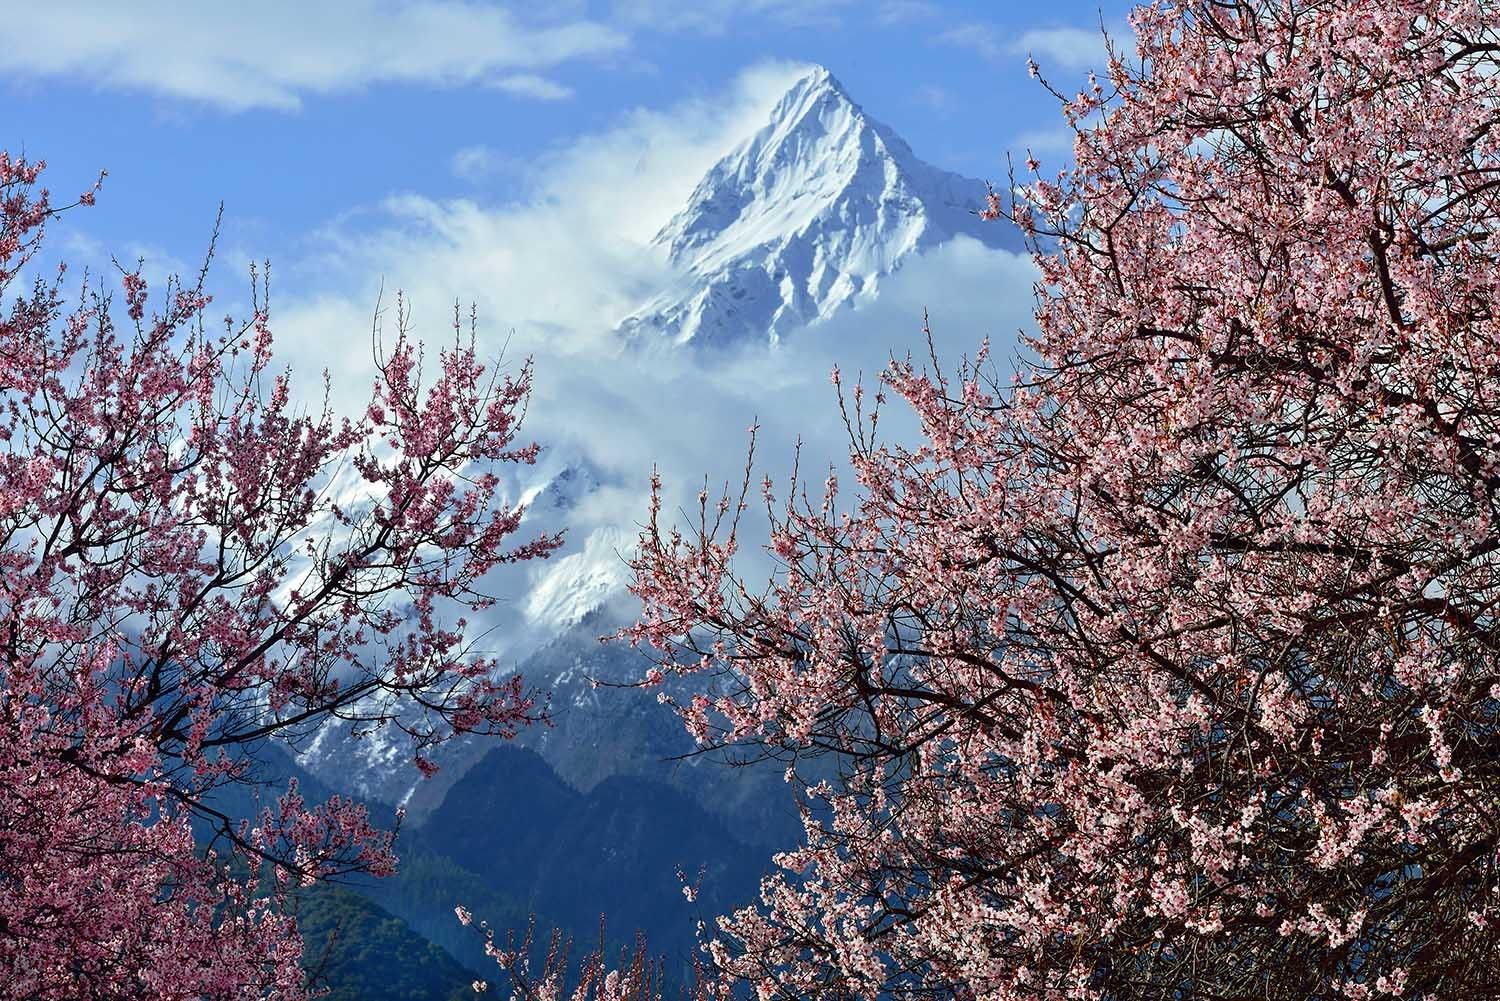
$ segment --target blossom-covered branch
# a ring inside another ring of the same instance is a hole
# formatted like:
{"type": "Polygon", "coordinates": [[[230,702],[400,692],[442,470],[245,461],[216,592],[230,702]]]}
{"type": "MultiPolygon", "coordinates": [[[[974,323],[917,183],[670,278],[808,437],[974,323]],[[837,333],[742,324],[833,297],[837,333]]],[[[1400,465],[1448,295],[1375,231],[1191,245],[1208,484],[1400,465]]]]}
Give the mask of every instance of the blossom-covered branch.
{"type": "Polygon", "coordinates": [[[310,805],[294,789],[253,817],[226,816],[208,798],[214,787],[244,779],[256,745],[340,718],[366,730],[393,724],[410,736],[413,756],[460,731],[510,735],[541,711],[518,678],[498,679],[498,664],[475,651],[465,615],[489,606],[481,581],[498,564],[548,557],[561,543],[551,535],[517,542],[524,510],[505,501],[494,466],[534,461],[536,447],[515,441],[530,384],[529,366],[510,377],[488,370],[460,326],[427,377],[401,308],[395,341],[380,355],[368,409],[353,419],[298,409],[289,372],[274,372],[265,284],[257,284],[250,319],[211,324],[202,274],[193,286],[172,280],[154,300],[139,269],[120,269],[121,301],[100,288],[65,304],[62,271],[11,294],[24,274],[34,274],[46,223],[56,214],[37,182],[42,166],[0,154],[0,295],[12,295],[0,325],[0,652],[0,995],[20,997],[291,997],[301,988],[295,924],[280,911],[280,886],[353,870],[391,871],[391,834],[372,827],[361,805],[341,798],[310,805]],[[193,844],[192,819],[218,829],[213,852],[193,844]]]}
{"type": "Polygon", "coordinates": [[[991,206],[1032,233],[1040,278],[1032,359],[1003,387],[985,356],[951,374],[898,360],[881,382],[920,418],[923,440],[907,448],[877,440],[870,419],[851,419],[852,496],[830,478],[822,502],[764,492],[780,572],[763,584],[735,577],[733,529],[680,533],[653,516],[634,566],[644,615],[627,637],[656,654],[657,670],[716,679],[680,710],[699,740],[754,742],[791,758],[835,754],[842,778],[806,787],[805,840],[763,885],[762,903],[723,918],[713,948],[720,967],[770,997],[1155,998],[1493,997],[1499,981],[1500,649],[1497,496],[1500,492],[1500,137],[1500,32],[1492,8],[1465,0],[1209,0],[1138,8],[1134,54],[1114,48],[1107,71],[1062,105],[1075,134],[1073,167],[1049,177],[1033,162],[991,206]]]}

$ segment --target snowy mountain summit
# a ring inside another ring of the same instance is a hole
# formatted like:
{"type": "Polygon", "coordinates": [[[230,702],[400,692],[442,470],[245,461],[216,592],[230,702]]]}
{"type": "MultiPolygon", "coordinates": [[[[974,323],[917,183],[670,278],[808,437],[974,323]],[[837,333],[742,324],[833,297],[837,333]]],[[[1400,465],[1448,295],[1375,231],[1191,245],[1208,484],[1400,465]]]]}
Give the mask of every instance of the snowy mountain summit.
{"type": "Polygon", "coordinates": [[[986,184],[924,163],[890,128],[870,118],[825,68],[817,66],[798,79],[777,103],[767,123],[717,162],[700,181],[687,204],[654,238],[681,277],[671,286],[623,321],[620,330],[629,337],[659,336],[677,343],[718,346],[753,340],[776,342],[794,329],[829,316],[846,305],[874,295],[881,280],[913,255],[964,234],[993,246],[1021,250],[1020,234],[1006,222],[983,222],[976,213],[985,204],[986,184]]]}
{"type": "MultiPolygon", "coordinates": [[[[1022,250],[1020,235],[1010,223],[980,221],[987,185],[924,163],[892,130],[868,117],[827,70],[816,66],[791,83],[762,125],[711,166],[681,210],[657,234],[654,241],[672,264],[674,279],[620,324],[620,334],[641,344],[666,343],[705,349],[772,343],[878,295],[881,284],[905,264],[961,235],[1004,249],[1022,250]]],[[[684,732],[652,699],[619,700],[599,698],[588,678],[616,682],[639,675],[641,654],[625,645],[600,646],[596,638],[613,627],[629,574],[625,558],[635,542],[637,508],[624,508],[612,523],[600,496],[626,485],[579,451],[553,447],[513,485],[515,499],[528,505],[527,527],[544,533],[572,525],[566,552],[528,570],[513,601],[493,613],[509,638],[504,670],[524,658],[520,673],[548,690],[559,713],[555,729],[536,728],[522,737],[579,787],[613,771],[648,770],[686,749],[674,743],[684,732]]],[[[355,742],[329,726],[300,751],[299,763],[333,785],[394,804],[415,794],[407,749],[392,727],[355,742]]],[[[430,808],[483,753],[483,742],[461,740],[434,755],[444,766],[438,781],[423,784],[412,808],[430,808]]]]}

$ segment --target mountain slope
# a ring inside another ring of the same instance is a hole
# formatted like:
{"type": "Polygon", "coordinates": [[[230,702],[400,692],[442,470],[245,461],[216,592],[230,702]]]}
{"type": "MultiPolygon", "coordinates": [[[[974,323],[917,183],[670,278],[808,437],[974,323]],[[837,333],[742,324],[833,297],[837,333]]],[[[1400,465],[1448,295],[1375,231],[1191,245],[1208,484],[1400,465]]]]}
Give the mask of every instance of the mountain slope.
{"type": "Polygon", "coordinates": [[[889,128],[869,117],[826,69],[817,66],[795,82],[778,103],[766,124],[710,168],[685,206],[654,238],[682,277],[622,322],[621,331],[633,338],[659,337],[700,347],[780,339],[795,328],[827,317],[850,302],[876,294],[880,281],[913,255],[963,234],[995,246],[1021,250],[1019,234],[1007,224],[982,222],[976,212],[985,204],[986,184],[926,164],[889,128]]]}
{"type": "MultiPolygon", "coordinates": [[[[884,280],[929,251],[962,236],[1006,249],[1021,249],[1019,233],[1006,222],[983,223],[976,214],[988,192],[985,184],[924,163],[892,130],[868,116],[826,69],[814,67],[789,85],[765,120],[707,171],[681,210],[660,229],[655,242],[676,268],[677,280],[621,324],[621,333],[643,347],[659,346],[706,370],[716,359],[695,350],[735,345],[764,346],[879,294],[884,280]]],[[[777,767],[728,771],[700,757],[669,761],[694,749],[678,721],[646,692],[592,688],[589,677],[615,683],[638,677],[645,667],[638,652],[619,644],[600,646],[595,640],[632,613],[633,599],[622,599],[637,517],[644,508],[645,483],[631,506],[601,499],[626,485],[590,463],[582,452],[551,449],[515,489],[517,501],[529,503],[528,526],[545,532],[572,524],[565,552],[533,569],[513,595],[507,622],[506,666],[519,662],[523,678],[551,694],[557,728],[528,730],[518,741],[536,750],[568,785],[585,794],[613,775],[655,780],[688,792],[709,812],[729,821],[741,840],[772,849],[783,847],[802,830],[777,767]],[[700,770],[716,769],[713,782],[704,781],[700,770]]],[[[407,748],[393,729],[351,741],[346,730],[329,727],[302,749],[302,764],[329,782],[374,799],[409,805],[415,820],[428,814],[488,749],[482,742],[458,740],[433,754],[442,769],[433,781],[417,781],[407,748]]]]}
{"type": "Polygon", "coordinates": [[[313,987],[326,989],[325,1001],[457,1001],[475,996],[471,984],[477,977],[448,953],[415,932],[407,924],[353,890],[337,885],[322,885],[299,894],[298,923],[305,942],[304,962],[313,978],[313,987]]]}
{"type": "Polygon", "coordinates": [[[603,913],[614,937],[627,942],[637,930],[645,933],[653,951],[683,962],[693,955],[695,918],[755,899],[765,853],[745,846],[728,827],[685,794],[662,783],[625,775],[612,776],[583,794],[566,785],[535,752],[512,746],[498,746],[465,775],[416,833],[425,847],[480,878],[484,891],[525,903],[584,942],[589,942],[603,913]],[[691,906],[684,898],[678,868],[694,879],[703,870],[702,898],[691,906]]]}

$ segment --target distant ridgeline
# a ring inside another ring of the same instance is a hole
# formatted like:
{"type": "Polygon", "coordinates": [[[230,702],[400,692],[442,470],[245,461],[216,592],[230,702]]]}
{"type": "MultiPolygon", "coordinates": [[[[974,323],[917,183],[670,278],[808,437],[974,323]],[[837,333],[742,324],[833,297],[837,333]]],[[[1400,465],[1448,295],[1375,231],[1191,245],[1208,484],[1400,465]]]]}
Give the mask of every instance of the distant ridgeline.
{"type": "MultiPolygon", "coordinates": [[[[454,906],[461,903],[503,937],[510,928],[522,933],[534,913],[539,935],[558,927],[575,939],[575,955],[595,947],[602,913],[614,948],[632,942],[637,931],[646,934],[652,954],[664,956],[674,977],[691,962],[696,921],[754,897],[764,853],[746,846],[687,795],[660,782],[622,775],[605,779],[585,795],[562,782],[542,758],[524,747],[497,745],[450,789],[442,804],[417,826],[408,821],[398,840],[399,874],[385,879],[360,878],[339,886],[316,887],[299,898],[299,914],[306,942],[304,962],[337,1001],[439,1001],[472,994],[473,979],[503,980],[473,927],[465,928],[455,919],[454,906]],[[695,880],[702,871],[701,895],[694,904],[685,899],[679,868],[695,880]]],[[[263,757],[263,775],[271,791],[295,776],[308,798],[326,797],[330,790],[277,751],[263,757]]],[[[372,803],[372,813],[382,825],[395,821],[391,807],[372,803]]]]}

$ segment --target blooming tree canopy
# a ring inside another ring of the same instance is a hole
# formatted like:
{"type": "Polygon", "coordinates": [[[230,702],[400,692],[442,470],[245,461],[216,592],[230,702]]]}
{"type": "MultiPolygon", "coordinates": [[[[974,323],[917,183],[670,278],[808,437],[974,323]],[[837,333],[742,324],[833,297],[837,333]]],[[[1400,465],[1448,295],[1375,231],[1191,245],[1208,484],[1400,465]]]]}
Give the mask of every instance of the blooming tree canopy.
{"type": "Polygon", "coordinates": [[[830,477],[824,500],[764,489],[778,573],[758,584],[732,570],[745,494],[705,506],[697,530],[671,529],[654,514],[633,567],[644,614],[627,635],[658,658],[646,685],[673,671],[706,681],[678,710],[703,743],[752,742],[793,760],[832,754],[839,778],[805,783],[805,839],[764,882],[761,903],[722,918],[711,948],[722,972],[755,985],[760,997],[1157,998],[1476,998],[1500,991],[1500,511],[1500,16],[1472,0],[1195,0],[1134,11],[1135,52],[1111,51],[1106,74],[1062,102],[1075,136],[1073,167],[1045,177],[1033,159],[991,211],[1012,217],[1036,239],[1037,327],[1013,384],[1004,386],[985,354],[949,374],[905,360],[890,365],[874,398],[851,391],[852,492],[830,477]],[[915,410],[923,438],[906,448],[874,437],[880,402],[891,393],[915,410]]]}
{"type": "Polygon", "coordinates": [[[425,770],[424,750],[458,732],[511,734],[539,711],[518,678],[495,681],[497,664],[472,650],[462,613],[489,605],[480,580],[497,564],[546,557],[561,543],[555,536],[515,542],[524,511],[504,501],[494,466],[533,461],[537,446],[515,443],[531,372],[510,378],[487,372],[469,335],[440,353],[424,385],[421,351],[405,331],[380,355],[368,410],[351,420],[301,409],[292,400],[289,373],[272,371],[269,317],[260,285],[247,323],[211,323],[204,286],[171,282],[154,304],[139,270],[121,269],[122,302],[87,289],[74,306],[63,301],[63,275],[36,277],[42,234],[55,211],[37,183],[42,164],[0,157],[0,340],[0,875],[0,998],[296,998],[303,992],[295,921],[283,911],[284,887],[351,870],[387,873],[394,863],[390,833],[375,829],[357,802],[307,803],[294,788],[252,817],[221,813],[210,793],[247,777],[248,755],[266,740],[341,719],[361,730],[400,726],[425,770]],[[212,845],[194,844],[194,824],[214,832],[212,845]]]}

